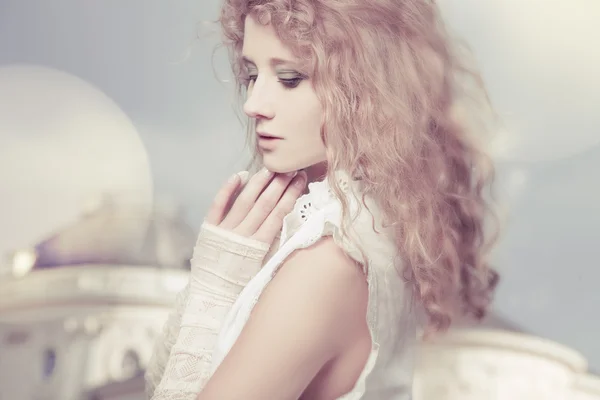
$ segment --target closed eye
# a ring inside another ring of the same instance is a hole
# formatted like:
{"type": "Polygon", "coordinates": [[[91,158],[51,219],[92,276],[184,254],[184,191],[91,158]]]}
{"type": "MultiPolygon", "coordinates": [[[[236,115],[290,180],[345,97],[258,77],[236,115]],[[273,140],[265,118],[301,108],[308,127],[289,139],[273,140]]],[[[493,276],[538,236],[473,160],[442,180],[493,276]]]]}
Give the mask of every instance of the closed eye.
{"type": "Polygon", "coordinates": [[[285,87],[289,89],[292,89],[297,87],[304,79],[303,77],[296,77],[294,78],[289,78],[287,79],[279,78],[279,82],[285,87]]]}
{"type": "MultiPolygon", "coordinates": [[[[305,77],[301,76],[297,76],[292,78],[278,78],[278,81],[287,89],[292,89],[298,87],[305,77]]],[[[240,81],[243,85],[247,87],[251,84],[255,83],[259,75],[247,75],[240,77],[240,81]]]]}

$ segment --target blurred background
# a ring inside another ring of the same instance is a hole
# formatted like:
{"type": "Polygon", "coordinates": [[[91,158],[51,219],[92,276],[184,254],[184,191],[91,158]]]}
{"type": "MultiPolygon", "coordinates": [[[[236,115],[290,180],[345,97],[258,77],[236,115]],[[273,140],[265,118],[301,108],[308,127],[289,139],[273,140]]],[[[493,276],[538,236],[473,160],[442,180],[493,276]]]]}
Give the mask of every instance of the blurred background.
{"type": "MultiPolygon", "coordinates": [[[[243,169],[247,160],[243,125],[234,112],[234,92],[225,49],[215,49],[221,36],[216,21],[220,4],[219,0],[140,1],[0,0],[0,399],[143,399],[141,375],[175,293],[185,284],[188,261],[201,220],[217,188],[232,173],[243,169]]],[[[424,355],[416,399],[553,399],[570,391],[600,399],[600,383],[589,371],[600,371],[600,233],[600,50],[600,3],[590,0],[490,0],[441,0],[440,4],[452,32],[470,44],[505,127],[489,144],[498,166],[498,190],[508,221],[494,258],[502,279],[492,315],[481,327],[467,326],[434,346],[432,360],[448,360],[444,367],[432,368],[424,355]]]]}

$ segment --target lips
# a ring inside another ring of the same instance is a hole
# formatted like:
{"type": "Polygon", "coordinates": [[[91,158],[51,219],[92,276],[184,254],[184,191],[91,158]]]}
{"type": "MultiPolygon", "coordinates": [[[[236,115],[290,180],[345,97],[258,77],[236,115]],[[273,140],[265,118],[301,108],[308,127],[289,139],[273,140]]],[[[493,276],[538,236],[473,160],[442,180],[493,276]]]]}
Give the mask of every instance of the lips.
{"type": "Polygon", "coordinates": [[[268,140],[274,140],[281,139],[283,138],[273,135],[263,132],[257,132],[257,135],[259,139],[268,140]]]}

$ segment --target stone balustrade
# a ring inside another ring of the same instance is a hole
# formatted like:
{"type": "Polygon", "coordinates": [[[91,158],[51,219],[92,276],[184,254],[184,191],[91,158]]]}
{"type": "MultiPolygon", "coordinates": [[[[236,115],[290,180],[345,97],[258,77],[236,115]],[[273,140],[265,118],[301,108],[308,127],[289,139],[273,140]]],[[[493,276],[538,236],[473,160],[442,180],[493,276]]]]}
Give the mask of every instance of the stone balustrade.
{"type": "Polygon", "coordinates": [[[588,374],[581,374],[576,377],[572,388],[573,394],[570,398],[570,400],[600,400],[600,377],[594,375],[588,374]]]}
{"type": "MultiPolygon", "coordinates": [[[[0,282],[0,326],[0,397],[13,399],[74,400],[84,398],[129,399],[144,399],[141,373],[149,360],[154,340],[171,308],[175,294],[187,281],[187,272],[138,267],[79,266],[36,272],[20,279],[0,282]]],[[[587,362],[579,353],[560,344],[534,336],[498,329],[463,327],[422,343],[418,350],[413,400],[600,400],[600,378],[587,373],[587,362]]]]}
{"type": "Polygon", "coordinates": [[[534,399],[553,400],[563,400],[571,398],[575,382],[586,369],[587,363],[583,356],[571,349],[554,342],[537,337],[513,332],[474,329],[454,331],[429,341],[423,342],[417,358],[418,362],[415,379],[414,400],[530,400],[534,399]]]}

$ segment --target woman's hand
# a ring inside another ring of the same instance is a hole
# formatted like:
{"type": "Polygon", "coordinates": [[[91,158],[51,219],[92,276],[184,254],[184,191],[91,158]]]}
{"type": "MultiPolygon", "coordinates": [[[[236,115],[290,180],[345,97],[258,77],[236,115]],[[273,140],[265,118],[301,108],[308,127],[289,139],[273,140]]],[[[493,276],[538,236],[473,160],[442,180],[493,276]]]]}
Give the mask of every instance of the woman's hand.
{"type": "Polygon", "coordinates": [[[244,186],[243,174],[236,174],[220,189],[213,202],[206,218],[206,222],[237,234],[246,237],[265,243],[271,244],[281,229],[284,217],[291,212],[297,199],[304,191],[306,184],[306,176],[304,172],[284,174],[275,174],[267,170],[263,169],[249,179],[244,186]],[[241,187],[241,191],[237,197],[235,196],[241,187]]]}

